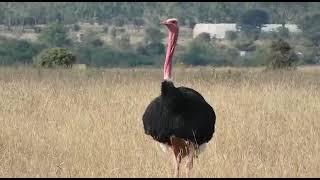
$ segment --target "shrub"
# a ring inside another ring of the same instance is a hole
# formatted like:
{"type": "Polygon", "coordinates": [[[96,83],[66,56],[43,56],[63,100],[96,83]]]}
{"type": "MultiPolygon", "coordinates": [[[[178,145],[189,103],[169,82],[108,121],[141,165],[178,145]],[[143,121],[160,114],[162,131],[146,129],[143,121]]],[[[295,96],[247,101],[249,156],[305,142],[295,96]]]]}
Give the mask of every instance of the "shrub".
{"type": "Polygon", "coordinates": [[[4,39],[0,41],[0,64],[8,64],[21,63],[23,64],[32,63],[32,57],[37,54],[37,53],[43,49],[43,47],[38,44],[29,42],[25,40],[4,39]]]}
{"type": "Polygon", "coordinates": [[[137,53],[132,49],[131,48],[123,49],[117,48],[107,45],[107,44],[102,47],[87,46],[83,44],[78,46],[75,50],[77,55],[77,62],[87,64],[91,66],[95,66],[97,67],[101,66],[106,67],[129,67],[141,65],[154,65],[160,58],[157,56],[147,56],[137,53]]]}
{"type": "Polygon", "coordinates": [[[41,33],[42,31],[41,27],[38,27],[34,26],[33,28],[35,33],[41,33]]]}
{"type": "Polygon", "coordinates": [[[50,49],[43,50],[39,55],[34,58],[34,64],[37,66],[49,68],[56,67],[71,67],[74,62],[75,64],[76,58],[71,52],[64,48],[48,48],[50,49]]]}
{"type": "Polygon", "coordinates": [[[186,50],[182,53],[181,52],[180,58],[183,63],[187,65],[216,65],[214,66],[230,65],[233,59],[236,59],[238,55],[237,51],[234,49],[213,47],[210,43],[196,40],[195,40],[191,42],[186,46],[186,50]]]}
{"type": "Polygon", "coordinates": [[[265,23],[266,24],[269,23],[269,14],[265,11],[261,9],[249,9],[239,16],[238,20],[236,25],[238,29],[246,34],[246,36],[254,38],[255,40],[258,38],[261,31],[261,29],[265,23]]]}
{"type": "Polygon", "coordinates": [[[152,44],[144,45],[138,45],[137,50],[138,53],[149,56],[164,54],[165,50],[165,46],[161,43],[150,43],[152,44]]]}
{"type": "Polygon", "coordinates": [[[73,27],[74,32],[75,31],[79,31],[81,28],[78,24],[74,24],[73,27]]]}
{"type": "Polygon", "coordinates": [[[109,27],[108,26],[104,26],[103,28],[103,32],[106,33],[108,33],[109,29],[109,27]]]}
{"type": "Polygon", "coordinates": [[[268,68],[277,69],[290,69],[295,68],[295,63],[299,60],[297,55],[296,54],[292,49],[292,48],[288,43],[281,39],[280,39],[276,41],[272,41],[270,48],[270,52],[268,58],[267,57],[268,64],[268,68]]]}
{"type": "Polygon", "coordinates": [[[210,42],[210,34],[208,33],[202,32],[204,33],[199,33],[201,34],[197,35],[195,39],[199,41],[210,42]]]}
{"type": "Polygon", "coordinates": [[[255,46],[253,41],[249,39],[244,39],[236,41],[235,46],[238,49],[242,51],[254,51],[256,47],[255,46]]]}
{"type": "Polygon", "coordinates": [[[255,51],[254,51],[247,57],[242,58],[242,61],[241,65],[244,66],[262,66],[266,64],[267,58],[269,52],[268,51],[268,47],[264,46],[261,46],[257,47],[255,51]]]}
{"type": "Polygon", "coordinates": [[[304,49],[303,54],[301,60],[302,58],[302,64],[320,64],[319,53],[319,49],[316,47],[308,47],[304,49]]]}

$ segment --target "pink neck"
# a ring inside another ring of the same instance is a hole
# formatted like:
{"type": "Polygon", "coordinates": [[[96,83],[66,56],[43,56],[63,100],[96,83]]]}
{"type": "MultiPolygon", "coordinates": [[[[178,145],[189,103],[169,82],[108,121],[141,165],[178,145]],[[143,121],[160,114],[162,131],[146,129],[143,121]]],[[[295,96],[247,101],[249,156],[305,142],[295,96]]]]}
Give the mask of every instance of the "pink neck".
{"type": "Polygon", "coordinates": [[[169,80],[171,79],[172,63],[172,56],[173,56],[176,45],[178,34],[178,32],[173,32],[169,31],[168,40],[166,55],[164,66],[164,80],[169,80]]]}

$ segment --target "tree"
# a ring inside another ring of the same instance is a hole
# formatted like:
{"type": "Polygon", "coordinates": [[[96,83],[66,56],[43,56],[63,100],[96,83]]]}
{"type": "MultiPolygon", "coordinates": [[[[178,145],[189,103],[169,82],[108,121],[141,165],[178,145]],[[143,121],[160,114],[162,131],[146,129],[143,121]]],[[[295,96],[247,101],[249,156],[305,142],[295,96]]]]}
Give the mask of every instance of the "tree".
{"type": "Polygon", "coordinates": [[[143,44],[139,44],[136,50],[138,53],[143,55],[150,56],[154,56],[162,54],[165,52],[165,48],[163,44],[159,43],[151,43],[146,45],[142,43],[143,44]]]}
{"type": "Polygon", "coordinates": [[[275,41],[272,41],[268,58],[267,57],[268,68],[277,69],[290,69],[295,68],[295,63],[299,60],[298,57],[291,47],[288,43],[281,39],[279,39],[275,41]]]}
{"type": "Polygon", "coordinates": [[[3,13],[3,16],[0,21],[9,27],[13,25],[22,25],[24,22],[26,25],[35,24],[46,24],[50,22],[59,21],[64,24],[73,24],[80,21],[93,22],[105,22],[109,24],[116,23],[133,24],[136,19],[144,19],[147,24],[154,23],[158,23],[160,19],[165,18],[169,16],[178,18],[180,23],[187,26],[192,26],[191,22],[216,23],[228,23],[235,22],[241,13],[253,8],[260,8],[267,11],[272,19],[273,23],[286,23],[289,21],[293,22],[307,12],[311,14],[320,11],[320,6],[315,2],[293,2],[289,3],[285,2],[134,2],[80,2],[76,3],[72,2],[54,2],[50,3],[42,2],[0,2],[0,14],[3,13]]]}
{"type": "Polygon", "coordinates": [[[75,63],[76,59],[76,57],[70,52],[67,49],[63,48],[50,48],[45,50],[44,50],[37,56],[33,59],[35,65],[37,66],[49,68],[56,67],[70,67],[75,63]]]}
{"type": "Polygon", "coordinates": [[[69,41],[67,38],[67,34],[66,30],[62,24],[58,23],[51,23],[40,35],[39,37],[40,41],[49,47],[62,47],[66,45],[68,45],[69,41]]]}
{"type": "Polygon", "coordinates": [[[19,63],[26,64],[32,62],[32,57],[42,50],[42,47],[37,44],[29,42],[25,40],[21,40],[7,39],[5,38],[0,40],[0,63],[3,64],[10,64],[19,63]]]}
{"type": "Polygon", "coordinates": [[[77,32],[80,31],[81,27],[77,24],[74,24],[73,26],[73,30],[77,32]]]}
{"type": "Polygon", "coordinates": [[[278,23],[282,24],[282,27],[285,27],[285,23],[286,25],[289,21],[290,22],[297,17],[299,10],[303,9],[300,3],[290,3],[290,5],[289,7],[287,2],[273,2],[267,4],[268,9],[270,9],[270,13],[274,22],[272,23],[278,23]]]}
{"type": "Polygon", "coordinates": [[[207,42],[209,43],[211,38],[210,39],[210,34],[208,33],[202,32],[204,33],[200,33],[195,39],[196,40],[207,42]]]}
{"type": "Polygon", "coordinates": [[[269,23],[269,15],[264,10],[256,9],[251,9],[242,14],[239,19],[237,23],[237,28],[241,31],[245,32],[246,35],[251,36],[249,35],[254,35],[254,39],[255,39],[259,38],[257,37],[260,33],[263,26],[265,24],[269,23]]]}
{"type": "Polygon", "coordinates": [[[303,31],[304,35],[312,41],[314,45],[315,46],[319,47],[320,45],[320,25],[319,21],[320,17],[320,14],[312,14],[314,15],[309,15],[305,16],[298,21],[298,27],[303,31]]]}
{"type": "Polygon", "coordinates": [[[305,37],[311,41],[313,47],[309,47],[308,50],[310,52],[305,52],[305,56],[304,58],[305,62],[312,64],[315,64],[320,62],[319,58],[320,56],[320,25],[319,21],[320,15],[319,13],[315,13],[317,14],[307,15],[301,18],[298,22],[298,26],[302,31],[305,37]]]}

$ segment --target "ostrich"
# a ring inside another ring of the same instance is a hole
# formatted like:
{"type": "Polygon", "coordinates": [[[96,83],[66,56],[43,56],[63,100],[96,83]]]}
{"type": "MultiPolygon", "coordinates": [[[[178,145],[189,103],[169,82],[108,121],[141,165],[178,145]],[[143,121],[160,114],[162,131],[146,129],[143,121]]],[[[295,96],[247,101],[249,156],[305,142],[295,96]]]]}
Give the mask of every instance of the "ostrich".
{"type": "Polygon", "coordinates": [[[179,29],[177,19],[173,18],[162,22],[159,24],[166,25],[168,32],[168,41],[166,55],[164,65],[164,79],[161,85],[161,95],[152,100],[146,109],[142,117],[145,134],[156,140],[164,151],[167,149],[172,150],[174,163],[174,176],[179,178],[179,171],[181,160],[187,156],[186,167],[186,176],[189,177],[189,173],[193,166],[193,158],[198,157],[199,153],[203,151],[206,144],[212,139],[215,129],[216,116],[213,109],[205,100],[200,93],[190,88],[184,87],[175,87],[172,81],[171,75],[172,61],[172,57],[176,46],[179,29]]]}

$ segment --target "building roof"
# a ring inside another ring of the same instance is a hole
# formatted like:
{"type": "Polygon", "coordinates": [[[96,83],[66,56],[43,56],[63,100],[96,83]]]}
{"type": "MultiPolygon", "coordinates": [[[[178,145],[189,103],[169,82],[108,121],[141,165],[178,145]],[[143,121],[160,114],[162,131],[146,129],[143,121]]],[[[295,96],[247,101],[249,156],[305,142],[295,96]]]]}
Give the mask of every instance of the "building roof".
{"type": "MultiPolygon", "coordinates": [[[[212,24],[198,23],[200,24],[196,24],[193,30],[193,38],[200,34],[201,33],[205,32],[210,34],[211,38],[212,37],[220,38],[220,39],[225,37],[225,33],[228,31],[237,31],[235,23],[226,23],[212,24]]],[[[281,27],[283,25],[279,24],[266,24],[261,30],[265,32],[277,31],[277,28],[281,27]]],[[[285,24],[285,27],[289,29],[289,32],[297,33],[302,31],[294,24],[285,24]]]]}

